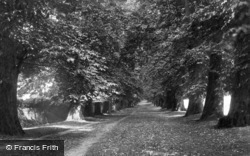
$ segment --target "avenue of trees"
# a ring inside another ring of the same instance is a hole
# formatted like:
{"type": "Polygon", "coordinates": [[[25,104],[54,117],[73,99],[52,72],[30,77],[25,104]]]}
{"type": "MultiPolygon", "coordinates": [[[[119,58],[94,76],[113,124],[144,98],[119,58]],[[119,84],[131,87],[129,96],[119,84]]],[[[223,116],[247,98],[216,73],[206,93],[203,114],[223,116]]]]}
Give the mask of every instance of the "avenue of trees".
{"type": "Polygon", "coordinates": [[[142,13],[144,26],[143,24],[140,28],[145,40],[141,42],[141,48],[145,50],[148,57],[144,62],[141,72],[144,84],[144,93],[147,93],[147,97],[163,108],[175,110],[184,98],[189,98],[189,105],[185,116],[202,113],[200,120],[205,120],[210,117],[220,115],[221,107],[224,94],[232,94],[231,108],[228,116],[220,119],[218,125],[220,127],[245,126],[250,124],[249,77],[250,68],[249,59],[249,47],[250,43],[249,36],[249,24],[250,0],[244,0],[235,1],[227,0],[211,0],[213,1],[199,0],[168,1],[160,0],[152,3],[150,9],[142,13]],[[202,102],[205,97],[204,109],[202,102]]]}
{"type": "Polygon", "coordinates": [[[34,94],[38,93],[43,96],[55,99],[63,99],[63,101],[70,101],[73,106],[82,105],[83,102],[90,101],[101,94],[108,96],[112,96],[117,94],[124,99],[130,99],[130,103],[140,91],[140,87],[137,83],[134,71],[133,57],[126,43],[126,35],[128,15],[125,14],[126,11],[118,4],[111,1],[75,0],[71,1],[59,0],[54,1],[48,0],[4,0],[0,2],[0,99],[0,133],[3,134],[15,135],[24,133],[21,126],[18,118],[17,105],[17,97],[27,92],[34,94]],[[52,83],[50,94],[44,94],[45,83],[52,83]]]}
{"type": "Polygon", "coordinates": [[[0,0],[0,134],[16,135],[24,133],[18,119],[17,104],[17,97],[28,91],[39,92],[43,96],[71,101],[73,107],[90,101],[99,96],[104,94],[108,97],[116,96],[133,102],[137,96],[141,96],[152,101],[161,107],[176,111],[184,98],[189,98],[189,105],[185,116],[201,113],[201,121],[218,114],[224,93],[232,94],[231,108],[228,116],[219,119],[219,126],[225,127],[250,125],[250,0],[129,0],[0,0]],[[52,90],[47,94],[40,86],[45,83],[50,83],[52,90]],[[204,109],[202,103],[204,98],[206,99],[204,109]]]}

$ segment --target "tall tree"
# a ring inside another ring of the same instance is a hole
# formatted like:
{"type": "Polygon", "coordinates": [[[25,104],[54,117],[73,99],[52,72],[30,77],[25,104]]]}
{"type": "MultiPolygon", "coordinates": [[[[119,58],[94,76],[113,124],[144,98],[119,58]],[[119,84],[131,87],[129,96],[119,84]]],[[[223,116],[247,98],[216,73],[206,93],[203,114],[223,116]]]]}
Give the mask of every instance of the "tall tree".
{"type": "Polygon", "coordinates": [[[113,1],[92,1],[88,0],[80,1],[76,0],[70,1],[30,1],[26,0],[20,1],[14,1],[4,0],[0,2],[0,17],[1,27],[0,38],[1,42],[0,47],[0,102],[1,106],[0,133],[13,135],[18,134],[23,134],[17,115],[16,96],[18,74],[21,73],[29,75],[29,73],[40,72],[35,66],[42,66],[49,70],[55,71],[55,79],[59,88],[59,92],[69,99],[78,101],[78,105],[82,99],[87,99],[90,95],[97,96],[100,92],[109,94],[112,87],[118,85],[118,88],[126,95],[130,97],[140,89],[136,83],[136,77],[134,72],[133,53],[130,48],[126,49],[124,46],[126,16],[121,8],[116,5],[113,1]]]}
{"type": "MultiPolygon", "coordinates": [[[[45,19],[47,19],[47,7],[45,2],[37,1],[30,1],[26,0],[22,1],[14,1],[4,0],[0,2],[0,22],[1,20],[0,28],[1,32],[0,33],[0,91],[0,112],[1,116],[0,123],[0,133],[3,134],[15,135],[24,133],[19,122],[17,114],[17,107],[16,103],[17,99],[17,81],[21,66],[25,58],[29,52],[33,52],[34,47],[35,43],[32,41],[37,41],[36,37],[38,30],[46,29],[46,26],[40,27],[44,22],[45,19]],[[28,47],[24,47],[24,45],[29,45],[28,47]]],[[[41,37],[40,40],[44,40],[41,37]]]]}
{"type": "Polygon", "coordinates": [[[221,85],[219,77],[221,70],[222,56],[217,54],[218,53],[214,53],[210,55],[210,67],[208,77],[208,81],[206,94],[207,94],[205,102],[204,109],[202,113],[201,120],[205,119],[212,115],[214,115],[218,106],[220,102],[222,97],[221,96],[220,90],[219,90],[221,85]]]}
{"type": "Polygon", "coordinates": [[[188,86],[186,92],[186,94],[189,99],[189,103],[185,116],[201,113],[203,109],[203,104],[204,86],[204,82],[205,78],[202,76],[207,75],[201,70],[204,70],[205,69],[202,61],[196,60],[198,61],[194,61],[191,65],[188,66],[189,70],[188,72],[189,76],[189,78],[187,79],[189,83],[186,85],[188,86]]]}
{"type": "Polygon", "coordinates": [[[220,119],[218,125],[219,127],[223,127],[242,126],[250,125],[250,100],[249,96],[250,90],[250,83],[249,79],[250,69],[250,64],[249,60],[250,56],[250,29],[249,30],[250,22],[250,1],[246,0],[242,1],[237,1],[236,5],[234,5],[235,16],[236,24],[232,30],[231,28],[230,34],[234,34],[230,37],[235,39],[234,40],[235,53],[234,66],[235,64],[234,73],[233,90],[232,95],[231,106],[230,110],[229,115],[220,119]]]}
{"type": "Polygon", "coordinates": [[[204,120],[212,116],[217,114],[217,110],[216,110],[221,102],[223,97],[222,96],[223,92],[222,83],[221,79],[222,71],[227,69],[222,69],[223,57],[223,51],[224,45],[222,44],[223,42],[223,36],[225,32],[229,29],[230,29],[232,22],[231,17],[232,11],[231,13],[230,7],[234,4],[230,1],[225,3],[218,2],[214,2],[211,6],[213,6],[217,5],[219,7],[211,7],[210,13],[212,11],[218,12],[217,13],[217,14],[212,16],[209,20],[203,22],[208,23],[216,23],[215,25],[205,28],[205,29],[209,30],[210,34],[211,34],[209,38],[207,40],[211,41],[212,46],[208,49],[208,53],[210,64],[209,62],[208,81],[206,95],[206,97],[204,109],[202,113],[201,120],[204,120]]]}

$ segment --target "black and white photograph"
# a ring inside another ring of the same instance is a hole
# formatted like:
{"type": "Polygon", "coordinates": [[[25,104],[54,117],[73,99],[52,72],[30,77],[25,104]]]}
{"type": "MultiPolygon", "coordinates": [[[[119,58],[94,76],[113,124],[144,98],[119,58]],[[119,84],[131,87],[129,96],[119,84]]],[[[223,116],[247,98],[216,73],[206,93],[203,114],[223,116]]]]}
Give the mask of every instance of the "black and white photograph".
{"type": "Polygon", "coordinates": [[[0,156],[250,156],[250,0],[0,0],[0,156]]]}

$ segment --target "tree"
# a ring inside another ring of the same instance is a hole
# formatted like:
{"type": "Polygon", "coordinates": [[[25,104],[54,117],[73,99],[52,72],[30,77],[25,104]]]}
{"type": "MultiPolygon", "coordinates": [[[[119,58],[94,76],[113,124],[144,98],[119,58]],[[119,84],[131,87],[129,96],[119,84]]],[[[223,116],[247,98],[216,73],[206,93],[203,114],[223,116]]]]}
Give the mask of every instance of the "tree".
{"type": "MultiPolygon", "coordinates": [[[[49,57],[50,62],[53,63],[56,69],[56,81],[59,86],[59,93],[61,97],[72,102],[71,107],[73,108],[92,100],[101,94],[110,95],[111,93],[111,84],[118,85],[123,88],[124,79],[120,79],[120,75],[127,73],[134,69],[126,68],[135,62],[133,60],[127,61],[131,58],[127,58],[124,54],[127,50],[121,50],[124,43],[124,34],[123,36],[124,30],[126,18],[118,5],[107,2],[89,1],[87,0],[79,2],[73,1],[59,3],[55,3],[56,13],[56,22],[54,35],[56,36],[51,45],[46,49],[44,51],[49,57]]],[[[127,74],[126,77],[129,78],[131,74],[127,74]]]]}
{"type": "Polygon", "coordinates": [[[18,69],[16,67],[16,62],[15,58],[16,54],[15,44],[12,40],[7,38],[8,39],[1,39],[1,46],[0,67],[0,93],[1,107],[0,111],[1,115],[0,126],[1,126],[0,131],[0,133],[13,135],[14,134],[23,134],[23,132],[17,116],[17,101],[16,97],[17,91],[16,92],[17,86],[18,69]]]}
{"type": "MultiPolygon", "coordinates": [[[[148,76],[146,79],[148,84],[152,84],[156,86],[159,93],[165,91],[166,98],[164,107],[170,108],[175,102],[170,101],[176,101],[168,98],[169,97],[190,97],[191,100],[187,114],[188,115],[201,112],[202,104],[202,98],[205,94],[207,96],[205,106],[202,117],[204,119],[216,113],[216,109],[221,101],[223,90],[228,86],[219,82],[224,78],[219,76],[227,69],[221,69],[222,58],[224,45],[223,44],[223,34],[231,27],[232,21],[231,17],[232,13],[230,9],[234,2],[230,1],[226,2],[218,1],[212,1],[208,3],[203,1],[188,1],[156,1],[151,9],[150,13],[146,13],[145,17],[154,17],[154,23],[158,23],[153,27],[149,38],[144,31],[143,42],[147,43],[148,47],[143,45],[143,50],[146,51],[147,55],[152,55],[146,60],[150,60],[144,65],[148,66],[147,70],[148,74],[143,74],[148,76]],[[146,41],[150,38],[153,44],[146,41]],[[153,83],[148,83],[150,78],[153,83]],[[157,34],[156,37],[151,34],[157,34]],[[152,62],[152,66],[148,64],[152,62]],[[172,21],[169,23],[165,21],[172,21]]],[[[150,20],[145,20],[148,22],[146,26],[150,27],[150,20]]],[[[152,85],[146,89],[156,89],[152,85]]]]}
{"type": "Polygon", "coordinates": [[[145,13],[142,15],[144,19],[143,19],[139,28],[142,38],[140,39],[141,43],[139,47],[142,53],[141,65],[145,66],[142,71],[142,75],[146,76],[144,79],[145,87],[144,85],[145,91],[149,96],[150,92],[152,98],[153,93],[157,92],[165,96],[164,101],[163,108],[171,108],[172,110],[176,110],[177,103],[176,94],[179,88],[177,87],[179,83],[180,79],[176,75],[181,73],[182,69],[180,62],[179,53],[172,50],[172,42],[180,30],[176,29],[179,25],[181,20],[180,16],[181,12],[179,1],[154,1],[147,4],[141,9],[140,13],[145,13]],[[146,7],[147,10],[143,12],[146,7]],[[161,93],[166,92],[163,94],[161,93]]]}
{"type": "MultiPolygon", "coordinates": [[[[231,13],[228,9],[232,2],[222,3],[217,1],[213,1],[206,7],[203,5],[197,6],[196,11],[192,16],[192,20],[191,25],[188,29],[187,34],[183,36],[185,41],[186,36],[188,39],[193,41],[189,42],[187,47],[193,51],[200,47],[204,47],[203,51],[202,53],[203,57],[208,57],[210,62],[210,67],[205,70],[208,69],[208,73],[206,97],[205,105],[204,109],[202,113],[201,120],[203,120],[211,116],[216,113],[216,109],[220,103],[222,96],[221,96],[223,92],[222,85],[220,81],[222,58],[223,45],[221,44],[222,40],[223,33],[227,31],[230,25],[230,17],[231,13]],[[207,9],[202,9],[205,7],[207,9]]],[[[203,61],[204,65],[206,63],[203,61]]]]}
{"type": "Polygon", "coordinates": [[[250,49],[249,44],[250,46],[250,31],[249,26],[250,22],[249,18],[250,6],[250,2],[246,0],[244,1],[238,1],[234,7],[235,15],[234,17],[237,23],[231,31],[228,31],[232,34],[231,38],[233,38],[235,51],[234,68],[234,76],[232,96],[231,105],[230,111],[228,116],[220,118],[218,125],[219,127],[223,127],[242,126],[250,125],[250,103],[249,99],[250,85],[249,76],[250,66],[249,61],[250,55],[249,51],[250,49]]]}
{"type": "Polygon", "coordinates": [[[189,99],[189,103],[185,116],[201,113],[203,109],[203,98],[205,85],[204,82],[207,79],[205,78],[206,74],[203,70],[205,69],[204,64],[205,61],[198,58],[194,59],[196,57],[190,57],[192,58],[188,60],[187,65],[186,65],[189,71],[186,73],[188,73],[188,77],[187,81],[188,81],[185,92],[185,94],[189,99]]]}
{"type": "Polygon", "coordinates": [[[38,41],[35,39],[39,29],[41,31],[47,28],[46,26],[40,27],[44,22],[47,18],[47,12],[46,6],[44,2],[36,1],[12,1],[4,0],[0,2],[0,15],[1,27],[0,38],[1,42],[0,49],[0,90],[0,104],[1,108],[0,111],[1,115],[0,126],[0,133],[3,134],[15,135],[24,133],[19,122],[17,114],[17,81],[21,66],[24,59],[28,54],[28,53],[33,51],[35,44],[33,41],[38,41]],[[24,46],[29,45],[28,48],[24,46]],[[33,35],[30,35],[32,31],[33,35]]]}
{"type": "Polygon", "coordinates": [[[126,29],[127,16],[123,10],[112,1],[104,2],[86,0],[82,1],[75,0],[73,1],[27,1],[29,0],[11,2],[7,0],[0,1],[0,15],[1,27],[0,38],[1,42],[0,49],[0,81],[1,89],[0,87],[1,113],[2,117],[0,121],[0,133],[13,135],[18,134],[23,134],[17,115],[16,99],[18,74],[21,73],[26,77],[37,75],[42,75],[44,69],[54,71],[55,75],[55,80],[59,88],[58,92],[64,99],[69,100],[76,101],[75,105],[80,105],[82,100],[87,101],[101,93],[109,95],[113,92],[112,86],[117,86],[116,89],[121,91],[125,96],[130,97],[140,90],[134,70],[134,66],[133,53],[131,48],[124,48],[126,34],[125,27],[126,29]]]}
{"type": "Polygon", "coordinates": [[[221,65],[222,59],[221,55],[219,55],[215,53],[214,53],[210,55],[210,67],[208,77],[208,82],[206,94],[207,94],[205,102],[205,106],[203,111],[202,113],[201,120],[205,119],[214,114],[215,113],[219,103],[220,103],[221,95],[218,90],[219,90],[220,83],[219,78],[221,70],[221,65]]]}
{"type": "MultiPolygon", "coordinates": [[[[226,68],[222,68],[223,58],[223,53],[225,46],[221,43],[225,42],[223,40],[223,35],[231,26],[233,22],[232,21],[231,17],[232,11],[231,13],[230,7],[234,4],[230,1],[225,3],[217,2],[213,2],[212,5],[210,12],[213,11],[217,12],[216,15],[211,16],[209,19],[201,22],[201,25],[208,26],[209,26],[209,28],[205,28],[210,34],[209,38],[206,40],[211,41],[212,45],[208,51],[209,60],[210,60],[209,66],[208,81],[206,95],[206,99],[204,109],[202,113],[201,120],[204,120],[212,116],[217,114],[217,109],[222,100],[223,89],[224,90],[226,89],[221,86],[223,86],[222,81],[221,81],[223,77],[222,76],[223,71],[227,70],[226,68]],[[212,23],[217,23],[212,26],[211,26],[212,23]],[[217,7],[212,6],[217,5],[217,7]]],[[[226,59],[225,57],[224,60],[226,59]]]]}

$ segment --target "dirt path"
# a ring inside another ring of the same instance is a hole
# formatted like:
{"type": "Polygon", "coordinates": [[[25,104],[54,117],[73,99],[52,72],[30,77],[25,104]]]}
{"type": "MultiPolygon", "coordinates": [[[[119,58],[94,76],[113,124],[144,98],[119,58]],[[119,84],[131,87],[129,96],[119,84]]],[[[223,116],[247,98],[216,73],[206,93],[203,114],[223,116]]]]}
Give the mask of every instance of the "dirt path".
{"type": "MultiPolygon", "coordinates": [[[[98,130],[96,134],[95,135],[95,136],[87,138],[81,140],[81,144],[73,148],[68,151],[66,151],[66,156],[84,156],[88,153],[87,152],[92,145],[96,143],[109,132],[112,131],[113,128],[117,126],[116,125],[125,120],[133,115],[137,112],[137,111],[136,107],[131,114],[122,118],[117,121],[112,122],[102,126],[99,132],[98,130]]],[[[138,105],[139,107],[147,104],[147,102],[145,101],[141,101],[138,105]]]]}
{"type": "Polygon", "coordinates": [[[218,129],[214,128],[217,122],[216,120],[203,122],[197,122],[196,119],[198,119],[200,114],[183,118],[185,112],[179,112],[163,111],[158,107],[154,107],[152,103],[147,103],[146,101],[142,101],[134,108],[130,108],[124,109],[111,115],[109,115],[91,118],[87,121],[78,122],[68,121],[24,129],[27,134],[24,139],[46,139],[65,140],[65,156],[122,156],[126,155],[131,156],[151,156],[155,155],[160,156],[230,156],[250,156],[250,126],[246,127],[238,127],[226,129],[218,129]]]}
{"type": "Polygon", "coordinates": [[[86,155],[87,150],[95,143],[99,141],[106,133],[110,131],[119,123],[126,119],[131,115],[135,113],[137,109],[137,106],[133,108],[127,108],[122,110],[118,112],[113,113],[110,115],[98,116],[94,117],[88,117],[83,121],[66,121],[55,123],[28,128],[24,128],[26,135],[22,137],[18,138],[19,139],[45,140],[64,140],[64,148],[66,156],[79,156],[86,155]]]}
{"type": "MultiPolygon", "coordinates": [[[[129,117],[130,116],[126,116],[119,120],[112,123],[109,123],[105,125],[96,133],[94,137],[86,138],[88,139],[83,139],[81,140],[81,144],[74,148],[73,148],[68,151],[66,151],[66,156],[85,156],[88,150],[92,145],[100,140],[102,136],[106,135],[104,134],[112,130],[116,125],[129,117]]],[[[135,113],[137,111],[133,111],[131,114],[131,115],[135,113]]]]}
{"type": "Polygon", "coordinates": [[[149,103],[145,103],[138,106],[136,113],[128,117],[117,124],[108,132],[94,144],[90,148],[86,155],[87,156],[157,156],[231,156],[250,156],[250,146],[249,137],[247,138],[250,134],[250,127],[222,129],[217,129],[214,127],[218,121],[215,120],[200,122],[195,121],[200,118],[200,114],[188,117],[183,117],[186,112],[178,112],[164,111],[156,107],[149,103]]]}

